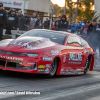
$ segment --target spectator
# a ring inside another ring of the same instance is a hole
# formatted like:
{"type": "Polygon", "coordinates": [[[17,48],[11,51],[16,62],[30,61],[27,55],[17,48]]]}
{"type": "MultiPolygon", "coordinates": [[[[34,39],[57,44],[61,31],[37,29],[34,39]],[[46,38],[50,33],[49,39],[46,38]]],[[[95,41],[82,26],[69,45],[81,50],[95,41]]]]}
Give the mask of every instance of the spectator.
{"type": "Polygon", "coordinates": [[[79,22],[79,27],[82,28],[82,26],[86,25],[85,24],[82,20],[80,24],[79,22]]]}
{"type": "Polygon", "coordinates": [[[88,36],[92,36],[93,35],[92,32],[93,34],[93,29],[96,28],[96,20],[94,18],[88,28],[87,33],[88,36]]]}
{"type": "Polygon", "coordinates": [[[53,19],[52,26],[52,30],[55,30],[55,19],[53,19]]]}
{"type": "Polygon", "coordinates": [[[20,10],[18,11],[19,23],[19,30],[24,30],[25,22],[25,18],[22,14],[22,11],[20,10]]]}
{"type": "Polygon", "coordinates": [[[58,29],[56,30],[61,31],[67,31],[68,27],[68,21],[65,20],[67,19],[65,15],[64,14],[58,24],[58,29]]]}
{"type": "Polygon", "coordinates": [[[36,17],[38,17],[36,13],[33,13],[30,24],[30,28],[28,29],[38,29],[39,28],[40,20],[36,17]]]}
{"type": "Polygon", "coordinates": [[[41,18],[39,16],[37,17],[39,21],[39,28],[42,29],[43,28],[43,24],[41,18]]]}
{"type": "Polygon", "coordinates": [[[80,22],[79,21],[77,25],[79,30],[80,28],[81,30],[80,23],[80,22]]]}
{"type": "Polygon", "coordinates": [[[16,11],[16,15],[18,16],[18,11],[16,11]]]}
{"type": "Polygon", "coordinates": [[[93,48],[96,52],[96,48],[99,47],[99,52],[100,50],[100,20],[98,25],[96,25],[96,22],[94,27],[93,30],[93,43],[94,41],[93,45],[93,48]]]}
{"type": "Polygon", "coordinates": [[[95,49],[95,41],[96,37],[94,40],[95,34],[94,34],[96,31],[96,26],[97,28],[96,21],[97,20],[93,19],[91,24],[89,26],[87,32],[88,37],[89,35],[88,42],[89,43],[91,47],[95,49]]]}
{"type": "Polygon", "coordinates": [[[49,29],[50,25],[50,19],[49,21],[48,17],[44,23],[44,29],[49,29]]]}
{"type": "Polygon", "coordinates": [[[25,19],[24,30],[26,31],[30,30],[28,29],[30,22],[30,18],[28,16],[26,12],[24,14],[25,19]]]}
{"type": "Polygon", "coordinates": [[[71,33],[75,33],[78,27],[77,26],[73,20],[73,23],[71,25],[71,33]]]}
{"type": "Polygon", "coordinates": [[[7,13],[4,9],[3,11],[3,5],[4,4],[0,3],[0,39],[2,39],[3,31],[4,26],[7,24],[7,13]]]}
{"type": "Polygon", "coordinates": [[[82,26],[80,33],[82,35],[87,35],[87,31],[90,24],[90,21],[87,21],[85,25],[82,26]]]}
{"type": "Polygon", "coordinates": [[[59,16],[57,21],[55,21],[55,29],[58,30],[58,24],[61,19],[61,16],[59,16]]]}
{"type": "Polygon", "coordinates": [[[11,13],[12,14],[8,16],[7,26],[6,27],[6,34],[11,34],[11,30],[17,30],[19,23],[19,19],[17,15],[16,14],[16,10],[14,9],[12,9],[11,13]]]}
{"type": "Polygon", "coordinates": [[[9,13],[8,11],[8,16],[11,15],[11,12],[13,8],[10,8],[9,13]]]}

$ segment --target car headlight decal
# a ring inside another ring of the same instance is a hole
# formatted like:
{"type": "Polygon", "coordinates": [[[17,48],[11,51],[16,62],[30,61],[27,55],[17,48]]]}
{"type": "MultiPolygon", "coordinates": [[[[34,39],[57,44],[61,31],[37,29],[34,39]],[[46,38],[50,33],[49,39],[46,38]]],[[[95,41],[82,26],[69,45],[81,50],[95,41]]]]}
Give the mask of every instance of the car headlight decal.
{"type": "Polygon", "coordinates": [[[30,53],[32,52],[26,53],[24,53],[12,52],[0,50],[0,54],[4,54],[9,55],[18,56],[31,57],[36,57],[40,54],[34,53],[30,53]]]}
{"type": "Polygon", "coordinates": [[[21,56],[30,57],[36,57],[40,54],[30,53],[22,53],[21,56]]]}
{"type": "Polygon", "coordinates": [[[30,57],[36,57],[40,54],[32,54],[28,53],[27,56],[30,57]]]}

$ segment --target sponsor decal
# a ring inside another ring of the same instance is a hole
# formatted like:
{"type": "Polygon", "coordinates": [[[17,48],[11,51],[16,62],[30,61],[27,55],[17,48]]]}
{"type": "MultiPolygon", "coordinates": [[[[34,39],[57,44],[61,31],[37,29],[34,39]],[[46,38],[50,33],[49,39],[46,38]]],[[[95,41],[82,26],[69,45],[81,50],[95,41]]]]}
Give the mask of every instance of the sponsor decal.
{"type": "Polygon", "coordinates": [[[83,70],[85,67],[82,67],[83,70]]]}
{"type": "Polygon", "coordinates": [[[51,64],[45,64],[47,65],[44,67],[49,68],[51,67],[51,64]]]}
{"type": "Polygon", "coordinates": [[[94,52],[88,52],[91,54],[97,54],[94,52]]]}
{"type": "Polygon", "coordinates": [[[81,70],[84,71],[84,69],[81,70]]]}
{"type": "Polygon", "coordinates": [[[84,72],[79,72],[76,74],[84,74],[84,72]]]}
{"type": "Polygon", "coordinates": [[[43,69],[45,68],[45,65],[39,65],[38,68],[43,69]]]}
{"type": "Polygon", "coordinates": [[[90,52],[89,50],[86,51],[88,55],[90,52]]]}
{"type": "Polygon", "coordinates": [[[51,54],[53,55],[57,55],[62,51],[58,50],[51,50],[51,54]]]}
{"type": "Polygon", "coordinates": [[[67,74],[64,72],[60,72],[60,74],[65,74],[63,75],[67,74]]]}
{"type": "Polygon", "coordinates": [[[74,72],[68,72],[68,74],[73,75],[77,73],[74,72]]]}
{"type": "Polygon", "coordinates": [[[9,2],[6,2],[0,1],[0,3],[7,4],[5,5],[10,4],[11,5],[13,3],[9,2]]]}
{"type": "Polygon", "coordinates": [[[82,53],[70,53],[69,56],[69,60],[74,61],[82,61],[83,57],[82,58],[82,53]]]}
{"type": "Polygon", "coordinates": [[[76,69],[77,73],[78,72],[82,71],[82,69],[76,69]]]}
{"type": "Polygon", "coordinates": [[[34,47],[28,43],[19,42],[19,44],[17,41],[13,41],[9,43],[11,44],[10,45],[18,46],[21,47],[33,50],[36,50],[38,48],[34,47]]]}
{"type": "Polygon", "coordinates": [[[52,61],[54,59],[52,58],[47,58],[43,57],[43,61],[52,61]]]}
{"type": "Polygon", "coordinates": [[[73,69],[68,70],[72,72],[75,70],[73,69]]]}
{"type": "Polygon", "coordinates": [[[61,73],[62,72],[66,71],[66,69],[61,69],[61,73]]]}
{"type": "Polygon", "coordinates": [[[39,45],[41,43],[38,41],[32,41],[34,42],[30,42],[35,45],[39,45]]]}
{"type": "Polygon", "coordinates": [[[16,60],[23,61],[23,58],[14,57],[4,56],[0,55],[0,58],[11,60],[16,60]]]}
{"type": "Polygon", "coordinates": [[[26,63],[31,65],[32,64],[36,64],[34,63],[26,63]]]}
{"type": "MultiPolygon", "coordinates": [[[[83,72],[75,72],[77,71],[73,72],[70,72],[66,71],[68,72],[61,71],[60,74],[67,75],[75,75],[80,74],[80,75],[85,73],[83,72]]],[[[82,69],[81,68],[81,70],[82,70],[82,69]]]]}
{"type": "Polygon", "coordinates": [[[67,62],[70,64],[81,64],[81,62],[67,62]]]}
{"type": "Polygon", "coordinates": [[[45,70],[43,69],[38,69],[37,73],[44,73],[45,70]]]}
{"type": "Polygon", "coordinates": [[[49,73],[49,68],[46,68],[45,71],[45,73],[49,73]]]}
{"type": "Polygon", "coordinates": [[[21,6],[23,4],[21,3],[14,2],[13,5],[17,6],[21,6]]]}
{"type": "Polygon", "coordinates": [[[64,56],[63,61],[64,62],[66,62],[66,56],[64,56]]]}
{"type": "Polygon", "coordinates": [[[66,72],[71,71],[68,69],[66,69],[66,72]]]}

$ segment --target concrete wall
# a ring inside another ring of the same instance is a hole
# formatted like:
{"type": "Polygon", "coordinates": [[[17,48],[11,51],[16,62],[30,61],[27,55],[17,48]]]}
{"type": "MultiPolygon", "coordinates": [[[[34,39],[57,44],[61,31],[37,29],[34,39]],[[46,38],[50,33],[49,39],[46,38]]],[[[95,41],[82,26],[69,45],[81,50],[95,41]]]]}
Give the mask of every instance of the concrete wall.
{"type": "Polygon", "coordinates": [[[51,7],[49,6],[53,4],[49,1],[51,0],[29,0],[29,5],[28,9],[30,10],[34,10],[48,13],[50,8],[51,7]]]}

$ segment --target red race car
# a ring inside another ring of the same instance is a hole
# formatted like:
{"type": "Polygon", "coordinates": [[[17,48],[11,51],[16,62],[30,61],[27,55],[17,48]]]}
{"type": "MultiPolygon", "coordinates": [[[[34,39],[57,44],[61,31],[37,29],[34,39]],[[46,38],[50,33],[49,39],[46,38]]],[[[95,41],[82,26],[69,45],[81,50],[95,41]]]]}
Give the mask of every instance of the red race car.
{"type": "Polygon", "coordinates": [[[96,66],[97,56],[95,52],[94,51],[85,40],[78,36],[77,35],[65,32],[53,31],[48,30],[44,30],[40,29],[40,30],[35,29],[37,30],[32,30],[27,32],[20,36],[16,39],[10,39],[2,40],[0,43],[0,69],[14,71],[29,73],[42,74],[46,74],[51,77],[55,75],[81,75],[86,74],[88,70],[93,71],[94,67],[96,66]]]}

